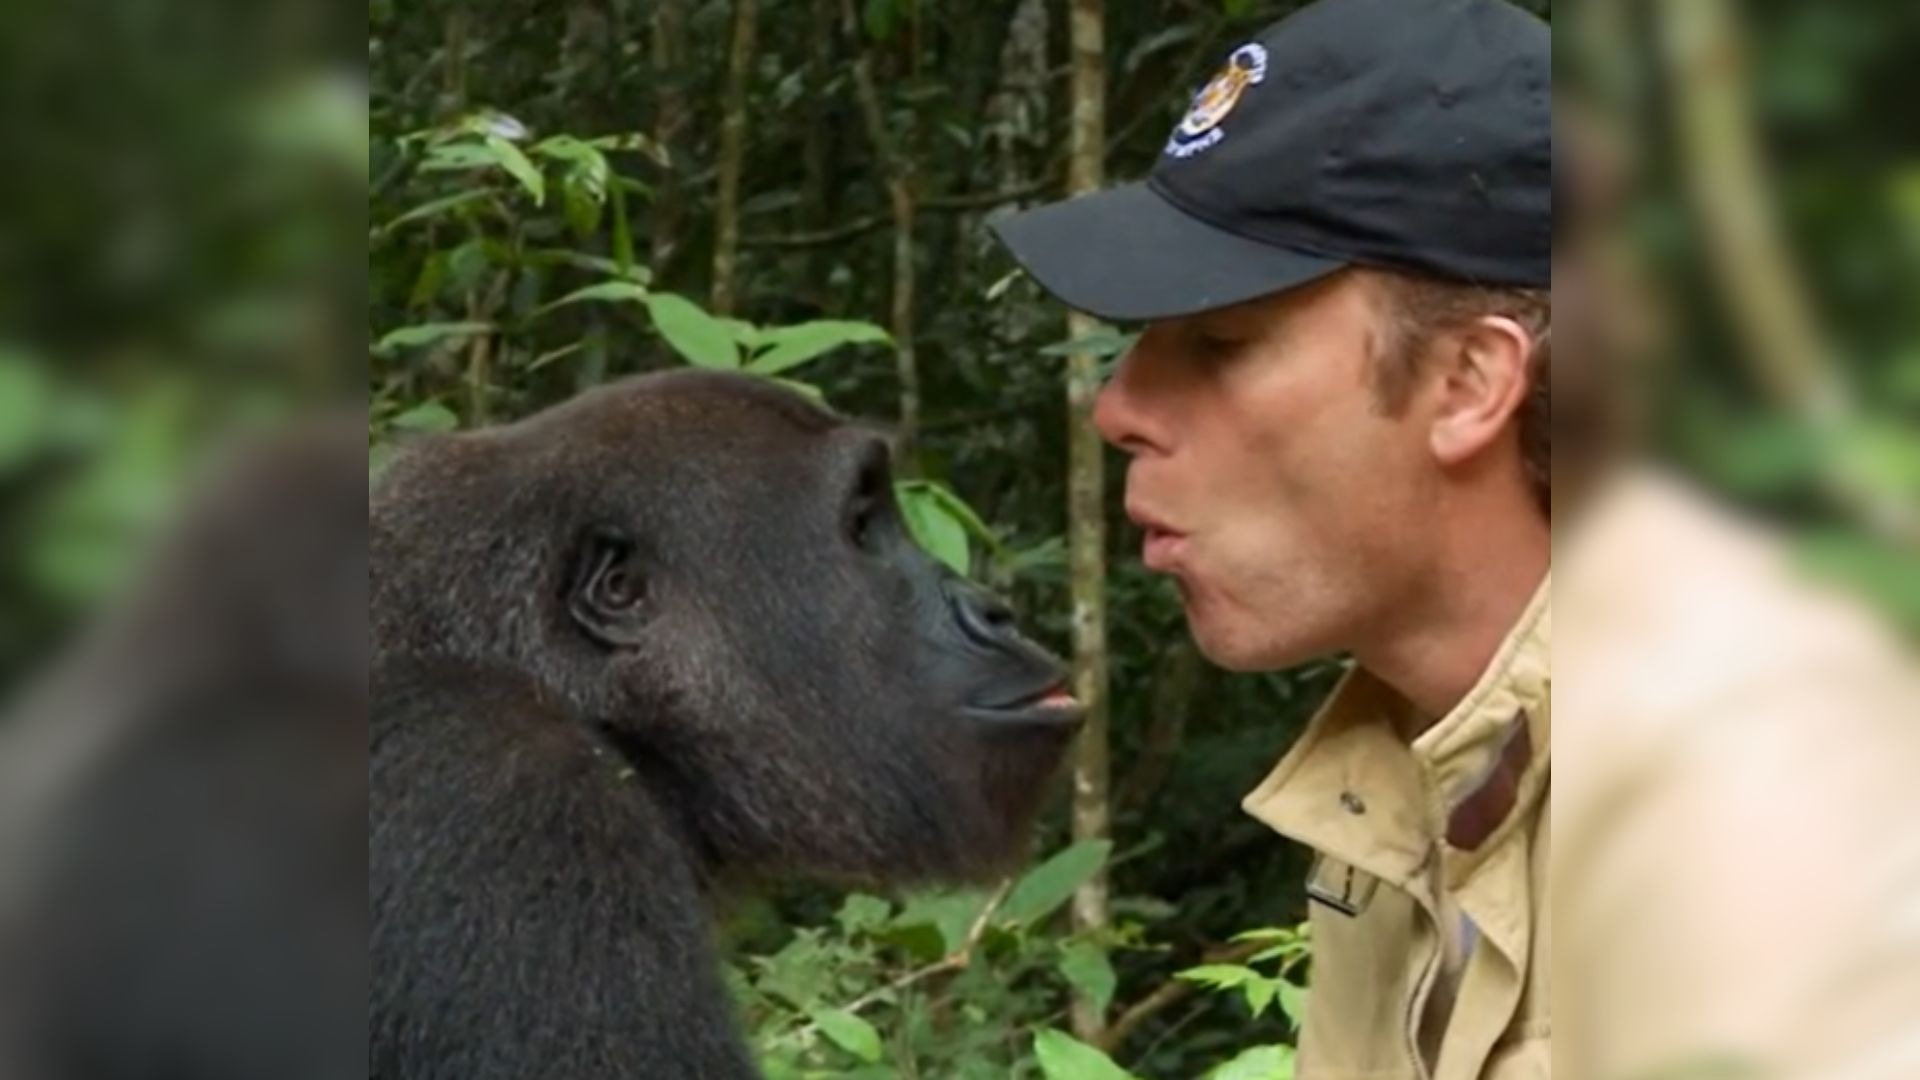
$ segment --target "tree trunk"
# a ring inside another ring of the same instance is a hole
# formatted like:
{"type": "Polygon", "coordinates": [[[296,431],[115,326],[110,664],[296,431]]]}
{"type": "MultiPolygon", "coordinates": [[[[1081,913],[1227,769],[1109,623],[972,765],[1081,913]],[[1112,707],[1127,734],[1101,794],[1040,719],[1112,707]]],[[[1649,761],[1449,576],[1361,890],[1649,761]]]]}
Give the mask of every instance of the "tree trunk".
{"type": "Polygon", "coordinates": [[[996,128],[992,138],[998,185],[1003,191],[1022,187],[1031,175],[1024,150],[1046,127],[1049,12],[1047,0],[1021,0],[1010,20],[1000,57],[1001,81],[987,108],[989,122],[996,128]]]}
{"type": "Polygon", "coordinates": [[[465,7],[455,7],[449,12],[446,27],[446,65],[443,89],[443,103],[447,115],[457,115],[466,110],[468,97],[467,88],[470,16],[465,7]]]}
{"type": "Polygon", "coordinates": [[[683,54],[684,22],[684,0],[655,0],[652,21],[652,58],[657,106],[654,122],[654,141],[666,155],[668,163],[660,172],[653,197],[649,231],[650,251],[649,263],[655,283],[666,280],[670,263],[678,250],[683,204],[683,192],[680,177],[686,158],[680,142],[687,120],[683,54]]]}
{"type": "Polygon", "coordinates": [[[734,0],[734,19],[717,167],[718,185],[715,209],[715,231],[710,308],[718,316],[732,316],[736,301],[734,284],[739,238],[739,187],[744,154],[748,81],[754,60],[758,0],[734,0]]]}
{"type": "MultiPolygon", "coordinates": [[[[1087,709],[1087,720],[1075,750],[1073,764],[1073,833],[1076,841],[1105,840],[1110,835],[1108,657],[1106,635],[1104,481],[1103,448],[1089,416],[1100,382],[1097,356],[1078,351],[1069,357],[1067,379],[1069,411],[1069,543],[1073,606],[1074,650],[1073,677],[1075,694],[1087,709]]],[[[1105,103],[1104,0],[1069,0],[1072,81],[1068,187],[1070,195],[1097,190],[1104,182],[1105,103]]],[[[1076,933],[1098,935],[1110,922],[1108,877],[1103,871],[1074,893],[1071,918],[1076,933]]],[[[1098,1041],[1107,1019],[1086,997],[1076,996],[1071,1013],[1074,1032],[1082,1041],[1098,1041]]],[[[1099,326],[1095,320],[1076,312],[1068,317],[1068,340],[1086,338],[1099,326]]]]}
{"type": "Polygon", "coordinates": [[[829,108],[826,85],[833,75],[837,17],[834,0],[813,0],[809,12],[809,41],[804,80],[806,95],[804,106],[807,128],[802,134],[802,179],[796,226],[801,232],[820,229],[828,222],[829,148],[832,130],[828,122],[829,108]]]}
{"type": "Polygon", "coordinates": [[[852,0],[840,0],[842,30],[854,50],[853,74],[856,93],[887,193],[894,236],[891,334],[895,341],[900,400],[897,439],[902,471],[910,476],[918,472],[914,450],[919,428],[922,406],[914,338],[915,245],[914,230],[916,206],[912,168],[887,125],[873,70],[872,53],[863,40],[861,25],[852,0]]]}
{"type": "MultiPolygon", "coordinates": [[[[1034,148],[1047,131],[1049,14],[1051,0],[1020,0],[1010,19],[999,52],[998,81],[982,108],[992,135],[981,148],[983,172],[992,178],[987,183],[1003,191],[1023,190],[1050,170],[1045,162],[1034,162],[1034,148]]],[[[997,255],[997,244],[975,214],[960,217],[959,246],[965,256],[959,272],[972,273],[978,258],[997,255]]],[[[1021,313],[1014,304],[996,304],[990,315],[1002,337],[1014,338],[1021,313]]]]}

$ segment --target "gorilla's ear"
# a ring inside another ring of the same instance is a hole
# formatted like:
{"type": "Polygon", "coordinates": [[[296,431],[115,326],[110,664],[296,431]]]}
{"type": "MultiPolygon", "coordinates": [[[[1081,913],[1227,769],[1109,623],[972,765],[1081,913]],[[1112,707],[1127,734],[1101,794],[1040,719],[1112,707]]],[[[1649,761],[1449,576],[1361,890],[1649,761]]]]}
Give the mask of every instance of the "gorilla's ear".
{"type": "Polygon", "coordinates": [[[646,621],[646,585],[638,559],[639,545],[628,537],[609,530],[597,530],[584,537],[578,552],[567,601],[568,611],[575,623],[592,638],[608,647],[629,647],[642,643],[646,621]]]}

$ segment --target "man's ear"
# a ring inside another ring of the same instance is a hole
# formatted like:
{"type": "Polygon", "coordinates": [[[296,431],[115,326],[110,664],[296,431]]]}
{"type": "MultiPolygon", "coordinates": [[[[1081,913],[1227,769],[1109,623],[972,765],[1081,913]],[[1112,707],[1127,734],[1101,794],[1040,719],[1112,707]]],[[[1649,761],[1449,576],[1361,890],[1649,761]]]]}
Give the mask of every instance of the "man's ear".
{"type": "Polygon", "coordinates": [[[1499,439],[1528,395],[1533,338],[1519,322],[1507,316],[1483,316],[1443,336],[1431,365],[1437,381],[1438,404],[1430,432],[1430,447],[1442,465],[1453,466],[1469,461],[1499,439]]]}
{"type": "Polygon", "coordinates": [[[603,529],[590,532],[580,544],[566,602],[571,618],[590,637],[608,648],[634,647],[643,641],[647,622],[647,588],[639,561],[640,545],[625,534],[603,529]]]}

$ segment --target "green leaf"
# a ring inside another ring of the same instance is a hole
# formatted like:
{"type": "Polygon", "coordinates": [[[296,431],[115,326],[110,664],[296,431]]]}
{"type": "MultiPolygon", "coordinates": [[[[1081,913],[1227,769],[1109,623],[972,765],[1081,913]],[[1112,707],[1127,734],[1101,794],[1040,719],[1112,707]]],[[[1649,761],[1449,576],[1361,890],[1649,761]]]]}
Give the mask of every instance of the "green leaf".
{"type": "Polygon", "coordinates": [[[552,364],[584,349],[588,343],[585,339],[541,353],[527,365],[526,371],[530,372],[539,371],[552,364]]]}
{"type": "Polygon", "coordinates": [[[450,259],[447,251],[436,251],[423,260],[420,272],[409,294],[408,306],[412,308],[425,307],[437,296],[448,275],[450,259]]]}
{"type": "Polygon", "coordinates": [[[638,151],[663,168],[671,167],[671,157],[666,148],[640,132],[612,136],[604,136],[589,140],[589,144],[603,151],[638,151]]]}
{"type": "Polygon", "coordinates": [[[1071,941],[1062,947],[1058,968],[1067,981],[1092,1003],[1097,1010],[1104,1013],[1112,1001],[1117,982],[1116,976],[1106,952],[1094,944],[1084,941],[1071,941]]]}
{"type": "Polygon", "coordinates": [[[36,362],[25,355],[0,350],[0,475],[19,467],[41,449],[49,426],[48,421],[52,413],[53,387],[44,369],[36,362]]]}
{"type": "Polygon", "coordinates": [[[962,890],[957,892],[922,894],[911,897],[893,920],[895,928],[907,929],[923,926],[933,926],[940,938],[943,955],[952,955],[965,946],[969,932],[986,904],[987,896],[976,890],[962,890]]]}
{"type": "Polygon", "coordinates": [[[536,206],[544,205],[545,195],[545,182],[542,174],[519,148],[498,135],[489,135],[486,139],[486,147],[493,152],[500,166],[516,179],[532,198],[536,206]]]}
{"type": "Polygon", "coordinates": [[[1081,885],[1092,879],[1103,867],[1112,849],[1111,841],[1081,841],[1065,849],[1025,875],[1012,891],[1002,909],[1002,916],[1011,923],[1029,924],[1041,920],[1063,905],[1081,885]]]}
{"type": "Polygon", "coordinates": [[[377,230],[380,235],[389,234],[404,224],[440,215],[466,204],[490,198],[492,193],[484,188],[476,188],[431,200],[395,217],[377,230]]]}
{"type": "Polygon", "coordinates": [[[392,429],[422,433],[444,433],[457,430],[459,423],[457,415],[444,405],[437,402],[427,402],[416,406],[396,416],[388,423],[392,429]]]}
{"type": "Polygon", "coordinates": [[[1242,986],[1250,980],[1262,979],[1259,973],[1239,965],[1203,965],[1178,972],[1176,977],[1186,981],[1194,982],[1216,989],[1227,989],[1242,986]]]}
{"type": "Polygon", "coordinates": [[[1299,930],[1284,928],[1259,928],[1236,934],[1229,940],[1235,943],[1254,942],[1252,941],[1289,942],[1299,940],[1300,934],[1299,930]]]}
{"type": "Polygon", "coordinates": [[[525,264],[545,267],[554,266],[565,266],[593,272],[607,277],[631,281],[644,285],[651,282],[651,274],[647,267],[628,266],[625,270],[613,259],[562,248],[544,248],[524,251],[521,258],[525,264]]]}
{"type": "Polygon", "coordinates": [[[778,377],[770,377],[771,381],[797,393],[820,405],[824,406],[828,404],[824,393],[819,387],[806,383],[778,377]]]}
{"type": "Polygon", "coordinates": [[[625,276],[632,276],[635,271],[635,261],[633,240],[627,205],[625,189],[616,186],[613,192],[614,221],[612,245],[619,273],[625,276]]]}
{"type": "Polygon", "coordinates": [[[474,336],[493,332],[496,326],[489,322],[450,322],[420,324],[396,329],[383,336],[372,350],[376,355],[388,356],[400,349],[427,345],[449,338],[474,336]]]}
{"type": "Polygon", "coordinates": [[[598,231],[604,204],[604,192],[595,193],[590,186],[581,182],[577,173],[571,171],[563,176],[561,187],[564,214],[576,237],[582,241],[591,237],[598,231]]]}
{"type": "Polygon", "coordinates": [[[1272,1002],[1280,981],[1263,977],[1247,981],[1242,988],[1245,1000],[1253,1017],[1257,1018],[1261,1016],[1272,1002]]]}
{"type": "Polygon", "coordinates": [[[924,485],[930,497],[944,510],[959,521],[973,537],[980,540],[996,554],[1003,550],[999,538],[970,505],[947,485],[933,481],[925,481],[924,485]]]}
{"type": "Polygon", "coordinates": [[[747,369],[763,374],[776,374],[805,363],[828,351],[848,344],[891,343],[892,339],[884,329],[870,323],[853,321],[821,320],[761,331],[755,341],[766,350],[749,361],[747,369]]]}
{"type": "Polygon", "coordinates": [[[1039,1031],[1035,1038],[1035,1056],[1047,1080],[1137,1080],[1100,1051],[1061,1032],[1050,1028],[1039,1031]]]}
{"type": "Polygon", "coordinates": [[[589,142],[570,135],[552,135],[529,148],[531,154],[571,163],[597,166],[602,176],[606,175],[606,161],[601,151],[589,142]]]}
{"type": "Polygon", "coordinates": [[[650,293],[646,302],[655,327],[666,341],[685,359],[696,366],[730,370],[739,368],[739,352],[732,333],[717,319],[687,299],[672,293],[650,293]]]}
{"type": "Polygon", "coordinates": [[[645,304],[650,294],[646,288],[634,282],[622,280],[613,280],[584,287],[542,306],[535,314],[542,314],[559,307],[571,304],[590,301],[605,302],[636,302],[645,304]]]}
{"type": "Polygon", "coordinates": [[[879,1034],[868,1022],[845,1010],[824,1010],[812,1014],[812,1019],[830,1040],[863,1062],[870,1063],[877,1062],[882,1054],[882,1044],[879,1034]]]}
{"type": "Polygon", "coordinates": [[[499,156],[486,146],[473,143],[453,143],[433,147],[421,166],[422,171],[456,171],[493,168],[500,166],[499,156]]]}
{"type": "Polygon", "coordinates": [[[912,536],[921,547],[956,573],[965,576],[971,568],[971,553],[964,524],[950,513],[925,488],[909,483],[896,485],[895,493],[898,504],[912,536]]]}
{"type": "Polygon", "coordinates": [[[1288,980],[1280,980],[1278,990],[1278,998],[1281,1009],[1297,1029],[1304,1026],[1309,999],[1307,991],[1302,987],[1288,980]]]}
{"type": "Polygon", "coordinates": [[[732,333],[736,342],[744,348],[752,349],[760,347],[762,331],[752,323],[736,318],[722,318],[717,320],[732,333]]]}
{"type": "Polygon", "coordinates": [[[1270,1045],[1250,1048],[1207,1074],[1205,1080],[1293,1080],[1295,1073],[1295,1052],[1290,1046],[1270,1045]]]}
{"type": "Polygon", "coordinates": [[[1131,349],[1138,338],[1138,334],[1129,334],[1109,329],[1103,329],[1081,338],[1061,342],[1038,349],[1039,354],[1045,356],[1065,356],[1077,353],[1087,354],[1099,358],[1104,358],[1119,355],[1131,349]]]}
{"type": "Polygon", "coordinates": [[[844,902],[836,918],[843,929],[850,933],[870,930],[885,923],[892,914],[892,905],[885,900],[862,894],[855,894],[848,897],[844,902]]]}

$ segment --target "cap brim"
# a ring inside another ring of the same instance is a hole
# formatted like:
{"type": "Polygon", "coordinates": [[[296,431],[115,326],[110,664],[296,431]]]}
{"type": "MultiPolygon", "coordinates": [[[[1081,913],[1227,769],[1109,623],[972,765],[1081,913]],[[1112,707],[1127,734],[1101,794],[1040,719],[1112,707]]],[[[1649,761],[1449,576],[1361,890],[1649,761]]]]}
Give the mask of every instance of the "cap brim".
{"type": "Polygon", "coordinates": [[[1182,211],[1145,184],[1133,184],[1010,215],[991,224],[995,232],[1026,271],[1048,291],[1070,307],[1113,321],[1144,321],[1187,315],[1236,304],[1310,282],[1346,265],[1341,261],[1251,240],[1212,225],[1182,211]]]}

